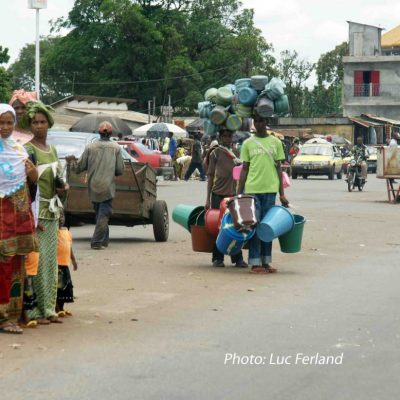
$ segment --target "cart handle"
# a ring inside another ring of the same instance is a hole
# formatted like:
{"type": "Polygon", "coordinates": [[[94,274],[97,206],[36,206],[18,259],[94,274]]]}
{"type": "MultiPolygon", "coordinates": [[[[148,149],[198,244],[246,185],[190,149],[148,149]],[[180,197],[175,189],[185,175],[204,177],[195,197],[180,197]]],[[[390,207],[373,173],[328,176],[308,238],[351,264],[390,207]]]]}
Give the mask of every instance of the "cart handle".
{"type": "Polygon", "coordinates": [[[139,191],[140,195],[142,200],[144,200],[144,196],[142,190],[140,186],[134,169],[132,163],[130,159],[129,162],[129,163],[133,174],[139,191]]]}

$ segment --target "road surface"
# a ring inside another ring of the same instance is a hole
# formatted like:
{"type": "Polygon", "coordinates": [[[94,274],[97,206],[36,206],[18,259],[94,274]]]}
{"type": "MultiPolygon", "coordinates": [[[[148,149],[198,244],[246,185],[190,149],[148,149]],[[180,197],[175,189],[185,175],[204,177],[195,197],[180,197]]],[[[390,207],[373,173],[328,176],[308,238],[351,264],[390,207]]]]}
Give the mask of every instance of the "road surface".
{"type": "MultiPolygon", "coordinates": [[[[394,399],[398,397],[398,378],[400,371],[399,287],[400,270],[399,206],[386,203],[385,182],[371,176],[363,192],[348,193],[344,181],[329,181],[325,178],[294,181],[287,194],[296,212],[305,216],[307,220],[302,252],[294,255],[282,254],[274,243],[273,265],[280,271],[276,275],[256,276],[230,266],[228,261],[225,270],[211,267],[210,254],[192,253],[190,237],[185,230],[172,222],[169,243],[154,243],[151,227],[130,228],[112,227],[110,248],[103,251],[91,251],[88,243],[93,227],[87,226],[72,229],[80,268],[73,276],[77,301],[69,308],[75,314],[62,324],[25,331],[22,336],[0,335],[0,400],[38,399],[121,400],[129,399],[166,400],[256,399],[337,400],[394,399]],[[315,364],[335,359],[338,365],[315,364]]],[[[204,204],[206,182],[160,182],[159,197],[167,201],[170,212],[177,203],[204,204]]]]}

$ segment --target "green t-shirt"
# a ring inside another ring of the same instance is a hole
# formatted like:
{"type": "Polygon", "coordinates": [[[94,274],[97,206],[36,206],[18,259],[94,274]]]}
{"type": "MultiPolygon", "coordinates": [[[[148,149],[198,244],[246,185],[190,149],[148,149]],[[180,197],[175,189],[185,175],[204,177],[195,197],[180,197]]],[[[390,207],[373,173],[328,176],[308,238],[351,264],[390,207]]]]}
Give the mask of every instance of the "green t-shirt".
{"type": "Polygon", "coordinates": [[[56,195],[55,178],[57,176],[62,177],[62,168],[58,158],[56,149],[53,145],[49,145],[49,150],[47,151],[41,150],[30,142],[29,142],[24,146],[30,156],[33,154],[39,171],[39,177],[38,184],[40,199],[39,214],[39,218],[43,219],[54,220],[59,219],[59,211],[55,212],[51,212],[49,209],[50,204],[48,200],[52,199],[56,195]],[[53,172],[52,164],[54,164],[54,169],[56,173],[53,172]]]}
{"type": "Polygon", "coordinates": [[[245,192],[250,194],[269,193],[275,193],[279,192],[279,177],[275,166],[275,162],[284,160],[285,158],[283,147],[279,139],[271,135],[264,138],[254,136],[246,140],[243,144],[241,151],[241,159],[245,162],[249,163],[249,170],[245,186],[245,192]]]}

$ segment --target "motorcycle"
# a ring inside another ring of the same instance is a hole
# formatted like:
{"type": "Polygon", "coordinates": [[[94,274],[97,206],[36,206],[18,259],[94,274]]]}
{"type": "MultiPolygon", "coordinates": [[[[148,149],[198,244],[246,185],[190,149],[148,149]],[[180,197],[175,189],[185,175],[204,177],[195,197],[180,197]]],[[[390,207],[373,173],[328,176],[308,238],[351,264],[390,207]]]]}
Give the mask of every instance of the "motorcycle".
{"type": "Polygon", "coordinates": [[[362,191],[365,184],[365,180],[362,177],[362,172],[361,165],[362,161],[363,161],[361,157],[356,158],[358,159],[352,158],[351,160],[348,168],[347,179],[346,179],[348,187],[348,191],[351,192],[357,187],[359,191],[362,191]]]}

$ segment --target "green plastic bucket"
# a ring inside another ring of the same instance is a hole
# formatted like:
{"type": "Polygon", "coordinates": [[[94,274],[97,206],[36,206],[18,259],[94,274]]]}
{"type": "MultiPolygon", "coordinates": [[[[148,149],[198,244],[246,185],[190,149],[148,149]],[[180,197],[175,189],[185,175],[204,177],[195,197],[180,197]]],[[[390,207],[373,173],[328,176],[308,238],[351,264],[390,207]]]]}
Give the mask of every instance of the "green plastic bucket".
{"type": "Polygon", "coordinates": [[[281,251],[285,253],[296,253],[301,251],[302,237],[303,235],[304,225],[306,221],[304,217],[299,215],[294,215],[295,222],[294,227],[291,231],[279,237],[279,240],[281,251]]]}
{"type": "Polygon", "coordinates": [[[180,225],[186,229],[190,232],[191,230],[191,225],[198,225],[203,226],[205,225],[204,208],[203,206],[198,206],[179,204],[173,209],[172,217],[173,221],[180,225]]]}

